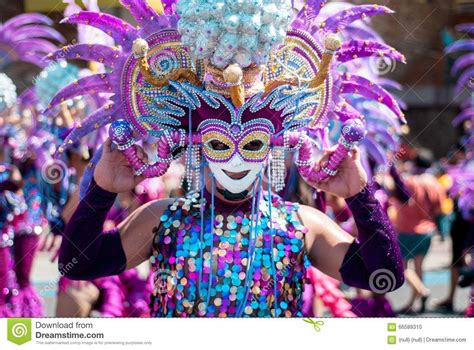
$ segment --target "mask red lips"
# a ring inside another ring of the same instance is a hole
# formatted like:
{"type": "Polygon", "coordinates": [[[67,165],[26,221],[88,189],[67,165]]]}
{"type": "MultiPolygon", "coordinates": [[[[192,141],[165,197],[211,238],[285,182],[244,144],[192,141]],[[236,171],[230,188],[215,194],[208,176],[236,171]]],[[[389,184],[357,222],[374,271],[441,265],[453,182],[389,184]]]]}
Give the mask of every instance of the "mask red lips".
{"type": "Polygon", "coordinates": [[[250,170],[239,172],[232,172],[224,170],[223,170],[226,175],[230,178],[234,180],[239,180],[245,177],[250,171],[250,170]]]}

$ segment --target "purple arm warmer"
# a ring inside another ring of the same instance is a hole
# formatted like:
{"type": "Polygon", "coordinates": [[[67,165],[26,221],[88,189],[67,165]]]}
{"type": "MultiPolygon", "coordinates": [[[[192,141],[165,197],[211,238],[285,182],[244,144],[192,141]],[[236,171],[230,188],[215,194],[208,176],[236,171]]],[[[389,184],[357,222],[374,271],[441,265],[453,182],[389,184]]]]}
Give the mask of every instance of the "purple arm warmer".
{"type": "Polygon", "coordinates": [[[390,169],[390,174],[392,177],[395,183],[394,196],[399,200],[404,203],[408,201],[410,199],[411,195],[410,191],[407,187],[405,183],[401,178],[394,165],[390,169]]]}
{"type": "Polygon", "coordinates": [[[59,256],[59,262],[60,272],[72,280],[89,280],[122,273],[126,266],[126,259],[118,229],[110,232],[102,232],[104,222],[108,212],[113,204],[117,195],[104,190],[97,185],[93,178],[86,194],[77,207],[65,230],[59,256]]]}
{"type": "Polygon", "coordinates": [[[404,284],[404,270],[399,245],[392,226],[385,212],[379,202],[375,199],[373,185],[367,185],[366,189],[355,196],[345,199],[353,215],[358,231],[358,237],[350,246],[344,258],[340,271],[343,280],[347,285],[372,291],[380,294],[395,290],[404,284]]]}

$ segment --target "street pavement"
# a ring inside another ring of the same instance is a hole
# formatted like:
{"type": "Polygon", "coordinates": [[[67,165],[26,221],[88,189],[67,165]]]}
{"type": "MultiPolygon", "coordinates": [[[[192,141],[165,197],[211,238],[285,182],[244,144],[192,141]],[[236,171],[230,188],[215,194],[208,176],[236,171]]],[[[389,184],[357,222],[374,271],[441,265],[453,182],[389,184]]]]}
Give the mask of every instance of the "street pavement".
{"type": "MultiPolygon", "coordinates": [[[[427,312],[419,315],[410,315],[410,317],[461,317],[463,312],[469,301],[469,297],[470,293],[469,288],[459,289],[456,295],[454,303],[455,313],[449,314],[440,313],[435,311],[435,305],[445,298],[448,292],[449,278],[450,278],[449,269],[451,259],[450,252],[450,246],[451,244],[449,239],[443,242],[437,236],[433,238],[432,245],[425,261],[425,271],[424,282],[431,291],[431,295],[427,303],[427,312]]],[[[56,304],[57,283],[59,276],[56,264],[50,262],[50,254],[40,252],[36,260],[33,271],[33,281],[40,294],[45,300],[46,311],[48,317],[54,317],[56,304]]],[[[410,294],[410,288],[405,284],[402,288],[389,294],[388,297],[392,305],[394,310],[400,310],[405,306],[410,294]]],[[[419,304],[415,304],[416,309],[419,304]]]]}

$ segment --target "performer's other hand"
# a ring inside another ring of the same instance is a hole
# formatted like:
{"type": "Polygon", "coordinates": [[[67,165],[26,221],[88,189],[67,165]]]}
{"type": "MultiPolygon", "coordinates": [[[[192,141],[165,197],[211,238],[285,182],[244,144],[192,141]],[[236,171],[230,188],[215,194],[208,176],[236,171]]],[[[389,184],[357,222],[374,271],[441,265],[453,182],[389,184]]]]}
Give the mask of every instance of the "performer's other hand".
{"type": "MultiPolygon", "coordinates": [[[[144,180],[144,177],[140,176],[135,176],[134,171],[123,154],[117,149],[112,149],[112,142],[109,137],[104,144],[103,148],[103,152],[100,160],[96,166],[94,173],[94,179],[99,186],[105,190],[115,193],[121,193],[133,190],[140,182],[144,180]]],[[[143,162],[147,162],[147,157],[144,151],[139,146],[135,145],[137,149],[137,155],[143,162]]]]}
{"type": "MultiPolygon", "coordinates": [[[[339,197],[346,198],[350,197],[360,192],[366,185],[368,180],[367,175],[360,161],[360,150],[356,147],[352,152],[341,164],[336,175],[332,176],[325,180],[320,182],[308,182],[312,187],[321,190],[339,197]]],[[[335,150],[337,146],[335,146],[325,151],[323,156],[315,165],[315,171],[317,171],[326,165],[330,157],[335,150]]]]}

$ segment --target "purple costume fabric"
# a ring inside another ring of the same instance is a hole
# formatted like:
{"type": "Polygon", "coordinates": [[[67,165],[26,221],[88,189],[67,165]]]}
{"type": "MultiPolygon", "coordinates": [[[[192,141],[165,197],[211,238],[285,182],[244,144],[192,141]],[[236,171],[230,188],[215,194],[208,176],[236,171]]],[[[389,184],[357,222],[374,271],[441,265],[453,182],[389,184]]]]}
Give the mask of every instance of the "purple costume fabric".
{"type": "Polygon", "coordinates": [[[100,306],[98,309],[102,317],[122,317],[124,314],[124,296],[121,288],[121,284],[119,276],[111,276],[97,279],[94,283],[100,291],[100,298],[99,302],[100,306]]]}
{"type": "Polygon", "coordinates": [[[115,200],[116,194],[104,190],[97,185],[93,178],[85,196],[81,201],[66,228],[60,251],[59,260],[59,266],[68,267],[61,272],[67,277],[74,280],[89,280],[101,277],[119,274],[124,271],[126,264],[126,258],[123,249],[120,236],[117,230],[102,233],[102,227],[107,215],[115,200]]]}
{"type": "Polygon", "coordinates": [[[389,302],[384,295],[378,295],[376,294],[372,297],[367,299],[361,297],[357,297],[351,300],[352,310],[358,317],[397,317],[391,306],[389,302]]]}
{"type": "Polygon", "coordinates": [[[358,237],[351,245],[344,258],[340,271],[344,283],[354,287],[370,290],[380,294],[395,290],[404,284],[404,271],[400,249],[391,223],[381,205],[374,196],[374,185],[369,183],[365,189],[356,195],[345,200],[353,215],[358,231],[358,237]]]}
{"type": "Polygon", "coordinates": [[[44,310],[41,298],[36,290],[30,283],[30,274],[38,246],[39,236],[35,235],[20,235],[15,238],[14,252],[15,258],[15,270],[19,287],[19,297],[22,317],[40,317],[44,316],[44,310]]]}
{"type": "Polygon", "coordinates": [[[0,317],[10,317],[14,316],[12,311],[8,304],[8,302],[10,291],[9,287],[11,258],[10,255],[10,251],[8,247],[0,248],[0,317]]]}
{"type": "Polygon", "coordinates": [[[135,269],[131,269],[124,272],[119,276],[122,288],[125,295],[125,317],[150,317],[150,310],[149,305],[153,287],[152,275],[150,274],[149,278],[144,279],[140,277],[136,268],[135,269]]]}

